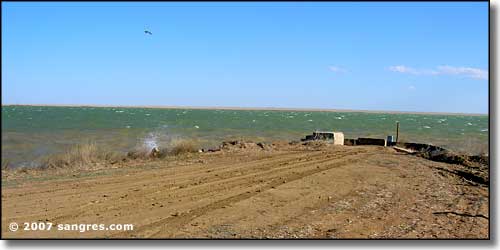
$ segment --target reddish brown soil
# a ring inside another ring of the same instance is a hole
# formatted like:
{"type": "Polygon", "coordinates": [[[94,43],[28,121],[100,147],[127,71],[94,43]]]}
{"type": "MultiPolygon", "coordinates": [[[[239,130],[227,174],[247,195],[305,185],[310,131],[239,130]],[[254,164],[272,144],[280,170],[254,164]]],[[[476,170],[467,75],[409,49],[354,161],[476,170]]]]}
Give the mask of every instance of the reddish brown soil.
{"type": "Polygon", "coordinates": [[[465,166],[436,162],[377,146],[364,146],[286,145],[262,148],[254,144],[238,144],[217,152],[194,154],[119,167],[53,176],[43,176],[16,178],[3,173],[2,204],[2,237],[7,238],[109,238],[485,238],[489,237],[488,185],[469,180],[460,174],[465,166]],[[133,231],[89,231],[82,233],[75,231],[9,231],[9,223],[37,222],[51,222],[55,225],[66,223],[134,223],[133,231]]]}

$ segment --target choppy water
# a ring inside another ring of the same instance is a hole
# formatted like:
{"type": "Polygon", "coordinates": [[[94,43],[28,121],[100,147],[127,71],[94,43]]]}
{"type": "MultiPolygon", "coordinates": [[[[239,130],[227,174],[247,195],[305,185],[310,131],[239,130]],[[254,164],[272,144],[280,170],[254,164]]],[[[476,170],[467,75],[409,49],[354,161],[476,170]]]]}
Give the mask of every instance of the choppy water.
{"type": "Polygon", "coordinates": [[[473,153],[488,152],[488,116],[402,114],[345,112],[277,111],[227,110],[152,109],[144,108],[90,107],[66,107],[2,106],[2,160],[8,160],[14,165],[29,165],[42,156],[63,151],[69,146],[87,141],[94,141],[124,152],[142,144],[153,146],[160,145],[175,137],[195,138],[204,146],[215,146],[223,140],[233,138],[244,138],[265,141],[278,139],[297,140],[316,129],[342,131],[348,139],[367,136],[384,138],[395,133],[395,122],[400,121],[400,140],[433,144],[456,150],[473,153]]]}

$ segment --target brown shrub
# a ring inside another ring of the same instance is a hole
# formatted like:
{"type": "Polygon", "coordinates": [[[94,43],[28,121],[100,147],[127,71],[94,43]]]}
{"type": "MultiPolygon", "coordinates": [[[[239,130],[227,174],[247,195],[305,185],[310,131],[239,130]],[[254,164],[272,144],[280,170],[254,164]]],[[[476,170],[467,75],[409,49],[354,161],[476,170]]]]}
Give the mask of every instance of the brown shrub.
{"type": "Polygon", "coordinates": [[[106,150],[99,146],[93,142],[87,142],[89,143],[79,144],[74,146],[70,148],[64,153],[51,155],[42,160],[40,167],[44,169],[49,168],[59,168],[64,167],[77,168],[81,168],[97,163],[104,163],[116,161],[120,157],[117,153],[106,150]]]}
{"type": "Polygon", "coordinates": [[[127,155],[128,158],[135,159],[148,159],[151,153],[144,149],[136,149],[136,150],[128,152],[127,155]]]}
{"type": "Polygon", "coordinates": [[[159,158],[163,158],[168,156],[177,155],[182,155],[182,154],[198,152],[198,145],[197,141],[189,139],[177,139],[170,142],[167,146],[159,148],[155,148],[151,149],[143,147],[139,147],[134,150],[127,153],[127,157],[133,159],[140,159],[145,160],[159,158]]]}
{"type": "Polygon", "coordinates": [[[2,163],[1,168],[2,170],[6,170],[10,168],[10,161],[5,159],[2,159],[1,165],[2,163]]]}
{"type": "MultiPolygon", "coordinates": [[[[187,153],[191,153],[198,152],[198,146],[197,142],[193,140],[183,139],[180,139],[172,141],[171,145],[171,149],[166,152],[168,154],[174,155],[178,155],[187,153]]],[[[162,156],[166,153],[162,152],[162,156]]]]}

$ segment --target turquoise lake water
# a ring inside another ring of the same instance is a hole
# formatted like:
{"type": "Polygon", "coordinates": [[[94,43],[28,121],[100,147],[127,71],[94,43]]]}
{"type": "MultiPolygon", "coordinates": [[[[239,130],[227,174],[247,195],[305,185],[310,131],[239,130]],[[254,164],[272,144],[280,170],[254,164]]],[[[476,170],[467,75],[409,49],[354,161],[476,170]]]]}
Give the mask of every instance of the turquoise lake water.
{"type": "Polygon", "coordinates": [[[174,138],[187,138],[197,140],[202,147],[214,147],[224,140],[240,138],[258,141],[289,140],[298,140],[315,130],[331,130],[344,132],[346,138],[369,137],[377,137],[384,138],[388,135],[395,135],[395,122],[400,121],[400,140],[433,144],[454,150],[472,153],[488,153],[488,116],[456,115],[435,115],[349,112],[234,110],[159,109],[151,108],[87,107],[8,106],[2,106],[2,159],[7,160],[13,165],[32,165],[39,158],[49,154],[62,152],[72,145],[84,142],[91,141],[125,152],[141,145],[165,145],[174,138]]]}

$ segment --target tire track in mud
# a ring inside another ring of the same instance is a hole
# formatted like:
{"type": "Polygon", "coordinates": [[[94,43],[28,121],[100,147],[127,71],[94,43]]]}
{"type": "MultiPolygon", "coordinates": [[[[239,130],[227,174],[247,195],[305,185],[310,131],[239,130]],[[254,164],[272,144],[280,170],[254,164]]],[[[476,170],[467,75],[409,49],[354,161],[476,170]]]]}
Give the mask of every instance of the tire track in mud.
{"type": "MultiPolygon", "coordinates": [[[[216,201],[204,206],[196,208],[182,215],[168,217],[146,225],[139,227],[134,230],[134,235],[140,234],[140,237],[160,237],[161,233],[166,233],[162,229],[167,226],[170,228],[178,228],[188,222],[209,212],[220,208],[255,196],[272,188],[276,188],[285,184],[280,180],[278,179],[256,188],[254,188],[250,191],[243,192],[221,200],[216,201]]],[[[326,164],[319,168],[312,166],[312,169],[306,170],[297,174],[293,172],[283,176],[290,182],[298,180],[320,172],[344,166],[361,160],[356,156],[362,152],[358,152],[357,154],[349,154],[349,157],[341,159],[335,158],[334,159],[330,158],[317,160],[315,163],[309,163],[299,164],[302,166],[313,164],[326,164]]],[[[287,170],[296,168],[301,166],[292,165],[284,169],[280,169],[279,171],[287,170]]],[[[113,235],[110,237],[118,237],[130,234],[129,232],[113,235]]],[[[366,156],[373,155],[373,153],[367,154],[365,153],[366,156]]],[[[166,234],[161,237],[168,237],[166,234]]],[[[248,182],[245,186],[249,186],[248,182]]]]}
{"type": "MultiPolygon", "coordinates": [[[[237,188],[242,189],[252,186],[258,185],[265,181],[265,179],[282,177],[280,173],[300,167],[306,167],[310,165],[319,164],[347,156],[353,157],[358,154],[366,152],[364,149],[357,152],[331,152],[332,154],[318,153],[304,152],[304,154],[293,157],[287,161],[258,162],[257,167],[253,167],[251,162],[245,163],[245,166],[233,168],[237,170],[242,168],[252,170],[244,175],[217,178],[210,182],[188,188],[178,189],[173,190],[181,193],[169,198],[163,201],[171,200],[175,198],[175,200],[179,199],[183,200],[187,198],[201,197],[206,197],[212,193],[223,193],[224,190],[237,188]],[[288,163],[281,167],[273,167],[274,163],[288,163]],[[322,156],[322,158],[312,161],[309,159],[322,156]]],[[[158,197],[155,193],[163,191],[155,189],[153,192],[142,192],[133,195],[136,196],[143,196],[143,200],[137,200],[133,203],[124,204],[111,210],[105,207],[98,209],[93,209],[92,212],[104,213],[116,210],[121,210],[121,208],[129,208],[129,206],[136,206],[142,204],[150,197],[158,197]]],[[[81,216],[87,212],[82,209],[95,204],[84,204],[68,213],[50,219],[50,221],[58,221],[81,216]]],[[[120,198],[114,198],[106,201],[103,205],[107,203],[120,202],[120,198]]],[[[278,182],[283,182],[281,179],[271,181],[278,182]]],[[[124,190],[122,184],[119,190],[124,190]]],[[[291,175],[301,174],[292,172],[291,175]]],[[[285,181],[290,181],[287,176],[285,181]]],[[[227,168],[231,169],[231,165],[227,168]]],[[[266,185],[273,185],[272,184],[263,184],[266,185]]],[[[239,165],[237,162],[235,165],[239,165]]],[[[309,166],[312,168],[315,166],[309,166]]]]}
{"type": "MultiPolygon", "coordinates": [[[[171,177],[173,173],[167,173],[170,171],[176,171],[172,168],[183,167],[181,174],[176,173],[176,179],[185,175],[189,176],[200,170],[195,168],[190,171],[189,167],[197,167],[193,165],[179,166],[175,164],[183,161],[178,159],[173,162],[164,162],[168,160],[160,160],[147,162],[139,162],[133,163],[125,168],[100,169],[96,172],[103,172],[117,170],[127,170],[135,171],[135,167],[147,165],[161,165],[166,163],[167,166],[157,167],[150,169],[151,171],[155,171],[159,170],[166,173],[161,175],[155,174],[154,177],[171,177]]],[[[63,191],[68,191],[67,195],[71,195],[80,193],[79,190],[72,192],[66,188],[65,183],[73,181],[84,181],[78,184],[78,188],[83,188],[80,186],[87,186],[84,188],[89,188],[98,184],[96,181],[94,176],[82,176],[84,177],[69,178],[65,178],[61,180],[54,180],[50,189],[45,188],[39,189],[37,184],[43,184],[45,181],[38,183],[34,183],[35,186],[29,187],[27,188],[30,189],[29,195],[38,195],[56,193],[63,191]]],[[[264,162],[272,160],[276,161],[286,161],[292,158],[297,158],[297,153],[295,152],[291,153],[287,151],[280,154],[274,154],[260,159],[254,160],[264,162]]],[[[114,176],[109,177],[103,176],[104,177],[99,179],[106,181],[106,184],[121,183],[126,177],[122,176],[118,179],[114,178],[114,176]]],[[[139,180],[133,177],[128,178],[140,184],[143,182],[152,184],[147,180],[139,180]]],[[[221,167],[215,168],[213,169],[218,169],[231,168],[231,164],[221,164],[221,167]]],[[[10,195],[17,195],[22,196],[28,194],[24,193],[17,194],[14,190],[10,195]]],[[[305,153],[310,153],[310,152],[303,150],[301,151],[305,153]]],[[[137,169],[137,172],[140,173],[142,169],[137,169]]],[[[214,157],[213,155],[208,157],[214,157]]],[[[145,175],[148,175],[146,171],[145,175]]]]}
{"type": "MultiPolygon", "coordinates": [[[[113,177],[101,179],[97,181],[86,182],[73,185],[71,189],[61,188],[49,190],[49,189],[31,193],[29,195],[51,196],[52,199],[59,199],[81,194],[81,186],[90,187],[95,187],[95,190],[87,190],[86,195],[93,194],[97,198],[90,198],[86,200],[96,200],[99,195],[103,193],[103,188],[105,193],[122,192],[124,191],[123,183],[127,183],[130,190],[137,188],[143,189],[144,182],[149,186],[154,186],[154,184],[162,183],[171,179],[177,179],[180,175],[169,173],[162,175],[152,174],[147,172],[138,179],[132,173],[130,177],[126,177],[122,175],[117,178],[113,177]],[[171,178],[164,179],[165,175],[171,178]],[[107,186],[100,185],[101,182],[107,186]],[[132,184],[130,181],[136,181],[132,184]],[[57,193],[57,196],[52,196],[57,193]]],[[[247,169],[255,163],[265,166],[270,163],[281,163],[306,157],[314,157],[321,154],[316,152],[312,153],[309,151],[303,151],[303,154],[297,156],[297,153],[287,153],[278,154],[242,164],[241,163],[225,164],[221,164],[221,167],[209,168],[213,171],[216,169],[247,169]]],[[[59,216],[51,219],[54,220],[60,220],[74,217],[75,210],[79,210],[95,204],[85,202],[69,214],[59,216]]],[[[181,184],[191,183],[193,176],[184,173],[185,168],[182,165],[180,170],[173,170],[168,167],[164,170],[168,172],[176,171],[177,172],[182,172],[181,176],[186,176],[186,181],[177,184],[181,184]]],[[[188,166],[193,168],[189,173],[199,172],[199,166],[188,166]]],[[[64,186],[67,180],[62,183],[56,183],[55,186],[64,186]]],[[[150,192],[140,192],[136,195],[148,194],[150,192]]],[[[119,199],[106,200],[106,202],[119,201],[119,199]]],[[[198,176],[207,176],[204,171],[198,176]]],[[[77,216],[85,213],[85,211],[80,211],[77,216]]],[[[220,180],[220,178],[213,178],[214,181],[220,180]]],[[[9,196],[18,195],[15,193],[11,193],[9,196]]],[[[163,170],[156,168],[151,171],[163,170]]],[[[161,162],[151,162],[154,163],[161,164],[161,162]]],[[[78,179],[68,181],[78,181],[78,179]]],[[[255,172],[260,171],[257,168],[255,172]]],[[[47,188],[54,188],[52,186],[47,188]]]]}
{"type": "MultiPolygon", "coordinates": [[[[223,172],[229,174],[229,176],[222,176],[222,172],[215,172],[210,168],[210,179],[205,179],[203,184],[192,185],[194,177],[182,182],[176,182],[176,184],[167,186],[164,185],[159,188],[164,189],[168,189],[168,191],[187,193],[197,189],[202,189],[214,184],[221,185],[217,187],[213,187],[205,192],[197,192],[196,194],[200,196],[208,193],[220,191],[234,186],[233,183],[250,178],[257,178],[292,168],[297,167],[292,165],[296,163],[313,164],[316,162],[308,160],[324,154],[305,152],[301,155],[294,154],[295,156],[286,160],[282,160],[262,162],[260,160],[256,162],[247,162],[242,166],[238,163],[224,167],[231,170],[223,172]],[[177,186],[188,186],[181,189],[178,188],[171,190],[171,189],[177,186]],[[276,163],[284,167],[271,167],[276,163]],[[234,174],[243,169],[244,171],[234,174]],[[218,177],[212,175],[217,173],[218,177]]],[[[150,188],[144,190],[144,191],[135,193],[134,196],[141,196],[153,194],[147,191],[152,188],[156,193],[162,190],[153,189],[154,183],[161,183],[167,181],[158,176],[154,179],[160,179],[160,181],[148,181],[150,188]]],[[[353,155],[353,153],[347,154],[343,151],[342,154],[331,154],[327,156],[331,158],[336,157],[343,157],[347,155],[353,155]]],[[[123,189],[123,185],[121,185],[115,189],[121,192],[123,189]]],[[[184,198],[187,196],[192,196],[191,194],[183,195],[179,196],[175,198],[184,198]]],[[[203,176],[207,176],[204,170],[200,175],[203,176]]],[[[261,179],[253,181],[257,183],[262,180],[261,179]]],[[[119,199],[108,200],[111,201],[119,201],[119,199]]],[[[171,178],[176,180],[176,175],[171,178]]],[[[243,185],[249,184],[246,181],[243,185]]],[[[129,188],[133,188],[135,186],[129,186],[129,188]]],[[[319,159],[319,161],[326,160],[324,159],[319,159]]],[[[88,205],[85,203],[84,207],[88,205]]]]}
{"type": "MultiPolygon", "coordinates": [[[[234,171],[225,171],[228,172],[236,172],[240,169],[250,170],[247,174],[234,177],[224,178],[225,177],[212,178],[211,181],[198,186],[198,187],[203,188],[218,182],[223,185],[226,184],[226,186],[214,187],[204,192],[197,193],[197,196],[202,196],[207,193],[211,193],[227,189],[227,186],[234,182],[262,172],[262,168],[268,169],[270,165],[276,164],[280,165],[286,163],[300,162],[305,158],[314,158],[323,154],[316,152],[304,151],[303,154],[297,155],[297,153],[285,154],[292,157],[282,158],[283,154],[274,156],[271,158],[279,158],[270,160],[268,158],[242,163],[234,163],[230,165],[223,165],[223,167],[217,167],[217,169],[234,169],[234,171]]],[[[133,192],[135,196],[143,196],[147,198],[145,195],[154,196],[155,191],[154,184],[161,183],[167,181],[162,178],[165,175],[154,175],[154,179],[146,178],[141,178],[138,182],[136,186],[128,184],[127,188],[132,190],[136,187],[142,188],[142,183],[147,183],[150,188],[146,189],[142,192],[133,192]],[[154,189],[151,192],[146,192],[150,189],[154,189]]],[[[127,178],[117,178],[110,183],[106,183],[107,186],[94,185],[99,189],[93,192],[97,194],[103,193],[102,189],[106,189],[106,193],[111,193],[114,191],[122,192],[124,188],[123,183],[131,184],[125,180],[135,177],[127,178]],[[111,189],[109,185],[119,184],[111,189]]],[[[91,201],[89,203],[85,203],[65,214],[48,219],[54,222],[81,216],[88,212],[84,208],[98,204],[91,201]]],[[[57,198],[79,194],[81,190],[77,189],[70,193],[59,194],[57,198]]],[[[103,213],[113,211],[105,207],[98,209],[94,209],[93,212],[103,213]]],[[[189,177],[186,181],[176,184],[178,185],[193,183],[192,177],[187,174],[181,174],[189,177]]],[[[104,205],[108,203],[120,202],[120,198],[109,199],[102,203],[104,205]]],[[[131,205],[144,203],[140,200],[130,204],[123,204],[122,207],[126,207],[131,205]]],[[[176,199],[183,199],[190,195],[189,193],[182,196],[175,196],[176,199]]],[[[170,179],[176,179],[178,175],[169,174],[170,179]]],[[[207,176],[204,170],[203,172],[197,175],[207,176]]],[[[190,172],[199,171],[199,166],[190,172]]],[[[181,191],[190,191],[191,188],[186,188],[181,191]]],[[[120,210],[121,207],[116,207],[112,210],[120,210]]],[[[182,172],[182,168],[176,172],[182,172]]],[[[277,168],[274,172],[279,171],[277,168]]],[[[116,196],[120,197],[120,195],[111,195],[116,196]]],[[[60,193],[56,191],[52,193],[60,193]]],[[[248,183],[243,183],[243,185],[248,183]]]]}
{"type": "Polygon", "coordinates": [[[160,181],[154,182],[147,182],[151,185],[160,183],[171,180],[175,182],[171,187],[192,183],[193,179],[197,177],[213,177],[205,180],[207,183],[227,178],[226,177],[219,176],[225,173],[235,173],[241,170],[249,172],[259,172],[261,168],[265,168],[269,165],[274,164],[280,165],[284,163],[298,161],[305,157],[315,157],[322,154],[313,154],[305,151],[303,155],[291,154],[291,157],[283,158],[282,156],[272,157],[277,159],[265,159],[253,161],[248,161],[243,163],[239,162],[227,164],[224,164],[220,167],[210,167],[205,171],[200,172],[200,168],[205,166],[195,166],[196,168],[193,172],[198,172],[195,176],[191,173],[184,173],[184,169],[176,169],[175,174],[169,173],[163,175],[155,176],[160,179],[160,181]]]}
{"type": "MultiPolygon", "coordinates": [[[[410,156],[394,154],[387,149],[360,146],[356,147],[335,147],[318,150],[307,148],[269,152],[254,150],[196,155],[171,161],[162,160],[142,163],[138,168],[130,167],[110,174],[80,178],[47,181],[37,187],[36,183],[2,190],[3,212],[3,226],[14,218],[25,221],[52,218],[52,223],[134,223],[135,231],[121,232],[90,232],[86,234],[38,232],[26,233],[23,237],[56,237],[113,238],[150,237],[154,238],[177,237],[221,237],[218,231],[209,231],[221,225],[234,224],[234,230],[229,232],[238,232],[244,237],[268,237],[294,235],[300,237],[327,237],[330,229],[343,225],[343,219],[350,216],[363,215],[361,211],[335,213],[336,221],[324,222],[331,216],[325,200],[318,200],[317,195],[330,195],[331,190],[336,190],[329,181],[342,177],[344,181],[335,187],[342,189],[341,196],[334,196],[335,200],[356,196],[356,188],[365,188],[369,198],[359,198],[360,206],[378,197],[378,182],[400,183],[393,188],[399,188],[409,181],[407,196],[394,196],[388,199],[393,202],[404,198],[403,206],[388,205],[394,216],[385,217],[385,210],[378,211],[377,220],[363,219],[346,231],[339,231],[334,235],[342,237],[365,236],[375,228],[381,237],[408,237],[408,232],[396,226],[411,224],[415,218],[419,219],[416,237],[473,237],[488,235],[488,220],[481,216],[473,217],[452,214],[476,215],[481,214],[489,218],[488,195],[482,186],[458,186],[466,181],[438,168],[454,169],[453,165],[438,163],[410,156]],[[441,197],[433,198],[440,183],[446,183],[441,197]],[[414,206],[422,209],[416,212],[405,211],[414,206]],[[409,179],[392,179],[399,174],[409,179]],[[253,218],[264,210],[265,217],[253,218]],[[366,223],[374,223],[372,229],[366,229],[366,223]],[[360,174],[363,180],[367,178],[368,182],[358,181],[360,174]],[[414,200],[411,193],[423,199],[414,200]],[[313,228],[311,232],[301,230],[305,228],[313,228]]],[[[20,236],[4,230],[3,234],[10,237],[20,236]]]]}
{"type": "MultiPolygon", "coordinates": [[[[150,185],[161,183],[170,180],[186,179],[186,183],[192,182],[193,177],[200,176],[206,176],[205,172],[193,176],[192,173],[199,172],[200,165],[195,164],[186,166],[174,166],[157,167],[150,170],[164,172],[158,176],[158,173],[150,174],[148,170],[140,177],[148,177],[152,176],[160,181],[152,182],[150,178],[137,179],[132,171],[130,178],[123,175],[128,173],[120,173],[119,178],[114,178],[116,176],[99,178],[102,183],[97,182],[91,177],[85,177],[61,180],[59,184],[55,184],[56,187],[63,186],[62,188],[55,188],[51,185],[51,189],[45,188],[40,189],[36,187],[30,187],[30,195],[37,195],[57,193],[67,191],[60,195],[64,194],[69,196],[82,193],[78,190],[83,186],[87,189],[104,184],[108,185],[117,184],[122,184],[125,180],[130,184],[137,184],[137,188],[146,183],[150,185]],[[68,190],[65,186],[66,183],[73,181],[86,181],[82,183],[74,184],[73,188],[68,190]],[[178,167],[182,168],[178,172],[178,167]]],[[[248,166],[257,165],[254,163],[261,163],[263,166],[275,163],[283,164],[287,162],[305,157],[313,157],[322,155],[321,152],[305,150],[295,150],[295,152],[286,151],[285,153],[275,154],[245,163],[240,162],[227,164],[224,162],[220,163],[221,167],[210,167],[211,173],[219,173],[215,171],[227,169],[233,170],[244,169],[248,169],[248,166]],[[297,153],[303,153],[303,155],[297,155],[297,153]]],[[[126,169],[134,171],[134,166],[142,166],[145,164],[162,164],[162,161],[138,163],[128,167],[126,169]]],[[[17,194],[14,190],[8,197],[14,195],[27,195],[25,194],[17,194]]],[[[118,185],[115,189],[121,192],[122,186],[118,185]]],[[[183,182],[176,182],[176,184],[186,184],[183,182]]],[[[345,150],[333,152],[347,152],[345,150]]],[[[243,153],[240,157],[245,157],[243,153]]],[[[230,173],[235,171],[226,171],[230,173]]],[[[108,189],[109,191],[113,191],[113,189],[108,189]]],[[[172,164],[170,161],[168,165],[172,164]]]]}
{"type": "MultiPolygon", "coordinates": [[[[270,176],[275,177],[273,174],[308,165],[317,164],[334,159],[366,152],[366,150],[359,150],[350,153],[346,150],[314,151],[303,150],[290,153],[282,154],[242,163],[240,162],[241,158],[238,158],[237,163],[231,164],[222,164],[222,167],[216,167],[221,173],[227,173],[231,176],[223,176],[216,178],[212,178],[200,188],[201,192],[195,193],[199,196],[212,193],[217,193],[226,189],[251,187],[265,180],[270,176]],[[208,190],[202,190],[207,186],[213,185],[218,183],[221,187],[213,187],[208,190]],[[238,170],[243,170],[244,175],[235,176],[232,174],[238,170]],[[326,154],[327,159],[323,157],[313,161],[310,160],[326,154]],[[249,178],[252,182],[240,182],[249,178]],[[287,155],[288,157],[284,159],[282,155],[287,155]],[[276,165],[284,167],[273,167],[276,165]],[[228,169],[233,171],[225,171],[228,169]]],[[[110,197],[117,197],[117,192],[128,191],[124,184],[131,184],[127,180],[133,179],[138,181],[138,186],[142,183],[148,183],[150,187],[152,183],[160,183],[165,181],[159,176],[148,171],[144,174],[141,173],[140,178],[130,177],[126,177],[121,173],[111,179],[107,177],[98,179],[92,182],[84,182],[86,187],[92,186],[97,187],[93,190],[88,190],[84,193],[84,197],[80,198],[81,189],[74,187],[69,193],[65,192],[61,193],[64,188],[42,194],[38,193],[41,197],[35,197],[39,199],[45,196],[50,196],[51,200],[58,200],[73,195],[79,195],[73,200],[78,203],[85,203],[76,208],[49,208],[51,212],[41,211],[36,216],[45,216],[55,223],[68,219],[77,219],[91,216],[95,213],[109,213],[116,210],[126,209],[130,211],[130,206],[134,207],[142,202],[124,204],[117,199],[112,200],[108,199],[102,202],[97,206],[107,206],[99,208],[88,208],[98,204],[89,204],[89,191],[95,195],[113,192],[110,197]],[[123,206],[114,207],[110,209],[109,203],[113,203],[114,201],[123,206]],[[60,214],[58,216],[50,218],[52,214],[60,214]],[[154,178],[146,178],[152,176],[154,178]],[[112,181],[110,184],[108,180],[112,181]]],[[[191,188],[186,188],[187,192],[175,198],[184,198],[192,195],[189,192],[191,188]]],[[[146,190],[141,194],[136,194],[139,196],[152,193],[146,190]]],[[[212,171],[214,166],[219,165],[216,163],[208,166],[212,171]]],[[[193,172],[205,166],[193,167],[193,172]]],[[[64,186],[64,183],[56,183],[55,187],[64,186]]],[[[162,170],[161,168],[157,168],[152,171],[162,170]]],[[[206,176],[206,173],[202,173],[201,176],[206,176]]],[[[293,176],[301,173],[292,173],[293,176]]],[[[180,173],[183,166],[177,166],[181,168],[180,173]]],[[[145,207],[136,207],[142,209],[145,207]]]]}
{"type": "MultiPolygon", "coordinates": [[[[306,159],[306,161],[301,160],[305,156],[298,156],[299,160],[295,161],[291,161],[285,162],[288,164],[279,164],[285,167],[272,167],[272,164],[266,164],[255,168],[251,168],[252,171],[245,173],[241,173],[240,175],[222,176],[218,178],[214,178],[210,181],[190,187],[183,188],[182,192],[186,192],[193,191],[197,189],[201,189],[214,184],[223,185],[219,187],[212,188],[206,192],[197,192],[196,195],[203,195],[207,193],[215,192],[227,189],[227,187],[232,187],[233,189],[235,185],[239,186],[244,185],[246,186],[250,183],[244,182],[240,185],[237,184],[243,180],[252,180],[251,184],[256,184],[264,182],[266,178],[268,179],[272,177],[278,177],[280,176],[270,176],[273,174],[278,174],[286,170],[293,169],[301,166],[321,163],[332,160],[331,158],[338,157],[353,156],[363,152],[358,152],[356,153],[328,155],[326,160],[323,158],[311,161],[310,159],[306,159]],[[267,177],[262,179],[257,178],[267,177]]],[[[239,172],[236,170],[241,169],[237,167],[235,171],[227,171],[230,172],[239,172]]],[[[311,155],[312,159],[318,155],[311,155]]],[[[182,198],[186,196],[177,196],[177,198],[182,198]]]]}
{"type": "MultiPolygon", "coordinates": [[[[229,188],[233,188],[241,186],[248,186],[249,184],[259,184],[272,177],[278,177],[280,176],[270,176],[273,174],[278,174],[286,170],[292,169],[298,166],[309,165],[331,160],[323,158],[312,161],[310,159],[325,154],[306,154],[294,157],[295,160],[280,163],[281,167],[273,167],[274,164],[259,164],[255,167],[253,167],[251,162],[246,164],[242,169],[250,170],[245,173],[240,172],[240,175],[232,174],[229,176],[220,176],[216,178],[206,179],[205,183],[182,188],[183,189],[173,189],[178,192],[176,198],[176,199],[189,197],[193,196],[192,192],[195,192],[197,196],[202,196],[209,193],[216,193],[229,188]],[[247,181],[242,183],[242,180],[250,180],[250,183],[247,181]],[[203,190],[208,187],[211,187],[209,189],[203,190]]],[[[353,156],[359,153],[353,153],[347,154],[344,153],[340,154],[327,155],[327,158],[344,157],[348,155],[353,156]]],[[[235,171],[227,171],[228,173],[237,172],[243,167],[234,167],[235,171]]],[[[161,191],[157,190],[155,191],[159,192],[161,191]]]]}

